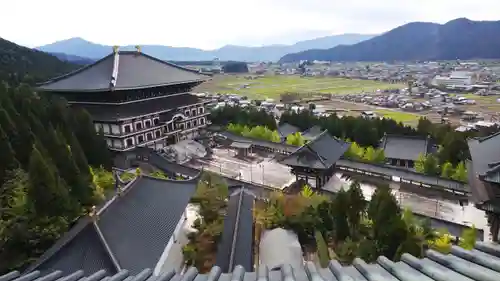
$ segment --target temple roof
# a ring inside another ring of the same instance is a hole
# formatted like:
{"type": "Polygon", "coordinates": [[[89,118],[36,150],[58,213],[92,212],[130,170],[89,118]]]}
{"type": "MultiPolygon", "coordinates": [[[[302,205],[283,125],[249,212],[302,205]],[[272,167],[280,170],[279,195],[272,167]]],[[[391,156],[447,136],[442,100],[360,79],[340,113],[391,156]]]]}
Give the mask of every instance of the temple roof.
{"type": "Polygon", "coordinates": [[[497,187],[500,183],[500,152],[499,148],[500,144],[500,132],[486,137],[469,139],[468,143],[471,159],[467,164],[468,178],[473,200],[477,203],[483,203],[489,201],[496,200],[497,204],[500,197],[500,188],[497,187]]]}
{"type": "Polygon", "coordinates": [[[350,145],[351,144],[330,136],[327,130],[325,130],[318,136],[316,138],[305,144],[289,155],[278,161],[282,164],[290,166],[294,166],[318,169],[328,169],[346,152],[350,145]]]}
{"type": "Polygon", "coordinates": [[[500,132],[486,137],[480,138],[473,138],[468,140],[468,144],[470,152],[473,168],[478,176],[482,177],[487,181],[496,183],[500,183],[500,132]]]}
{"type": "Polygon", "coordinates": [[[132,274],[137,274],[144,268],[154,268],[158,262],[179,221],[196,189],[198,177],[191,180],[183,181],[158,179],[147,176],[140,176],[122,188],[121,192],[112,198],[97,211],[94,219],[87,216],[80,219],[74,227],[62,237],[33,264],[29,267],[28,271],[38,270],[42,272],[51,272],[55,270],[72,271],[84,270],[85,274],[92,274],[102,269],[110,274],[114,274],[125,268],[132,274]]]}
{"type": "Polygon", "coordinates": [[[309,141],[314,139],[320,135],[324,131],[318,126],[316,125],[302,132],[302,136],[307,140],[309,141]]]}
{"type": "Polygon", "coordinates": [[[253,208],[255,199],[255,195],[243,188],[241,188],[232,193],[229,198],[226,217],[224,219],[223,230],[220,242],[219,241],[216,257],[216,265],[220,267],[223,272],[232,272],[237,265],[241,265],[248,271],[253,270],[253,258],[252,254],[254,237],[253,232],[253,208]]]}
{"type": "Polygon", "coordinates": [[[295,126],[291,125],[287,123],[282,123],[277,129],[277,130],[281,136],[282,137],[286,138],[287,136],[291,134],[295,134],[296,132],[300,132],[300,129],[295,126]]]}
{"type": "Polygon", "coordinates": [[[77,104],[77,103],[70,105],[74,108],[82,108],[86,109],[95,121],[111,121],[123,119],[127,119],[132,117],[170,110],[176,109],[179,107],[185,106],[202,102],[197,96],[187,93],[185,94],[170,96],[165,96],[160,98],[150,99],[134,102],[117,105],[101,104],[77,104]]]}
{"type": "Polygon", "coordinates": [[[71,270],[57,271],[47,275],[36,271],[21,276],[18,272],[12,272],[0,277],[0,281],[34,281],[35,279],[47,281],[102,281],[106,280],[121,281],[127,280],[140,281],[177,281],[182,280],[211,281],[250,281],[254,280],[265,281],[370,281],[400,280],[409,281],[435,281],[454,280],[459,281],[466,280],[485,281],[500,280],[500,245],[482,242],[477,242],[475,248],[471,252],[452,245],[451,254],[444,255],[431,250],[426,251],[426,258],[420,259],[405,253],[399,262],[393,262],[384,257],[379,257],[375,263],[369,264],[358,258],[354,260],[353,265],[343,266],[337,261],[331,260],[327,268],[320,268],[311,262],[306,262],[304,267],[294,268],[289,265],[282,266],[280,270],[270,271],[263,266],[252,272],[247,272],[241,266],[236,267],[232,273],[222,273],[220,267],[215,267],[207,274],[199,274],[195,268],[190,268],[182,276],[171,271],[157,276],[152,275],[152,270],[145,269],[139,273],[123,270],[117,274],[108,272],[103,270],[93,275],[82,270],[71,270]]]}
{"type": "Polygon", "coordinates": [[[50,80],[40,85],[38,89],[43,91],[60,92],[98,92],[114,90],[122,90],[139,89],[187,83],[200,82],[205,80],[209,77],[196,71],[169,63],[140,52],[132,51],[120,51],[116,53],[112,53],[92,64],[65,75],[50,80]]]}
{"type": "Polygon", "coordinates": [[[384,149],[384,154],[386,158],[392,159],[411,160],[416,161],[420,154],[426,155],[432,152],[432,144],[429,137],[416,136],[396,135],[387,135],[382,138],[381,143],[381,148],[384,149]]]}

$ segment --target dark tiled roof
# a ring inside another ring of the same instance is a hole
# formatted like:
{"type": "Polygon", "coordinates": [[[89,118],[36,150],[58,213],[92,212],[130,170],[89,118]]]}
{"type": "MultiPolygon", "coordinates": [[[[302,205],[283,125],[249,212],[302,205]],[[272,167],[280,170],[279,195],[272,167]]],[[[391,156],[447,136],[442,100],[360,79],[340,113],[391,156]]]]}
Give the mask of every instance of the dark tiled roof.
{"type": "Polygon", "coordinates": [[[199,274],[195,268],[191,268],[181,276],[171,272],[162,274],[154,277],[151,270],[147,269],[139,273],[131,273],[125,270],[117,274],[103,272],[99,272],[94,275],[84,279],[89,273],[81,271],[60,271],[47,275],[41,275],[39,271],[22,276],[16,271],[0,277],[0,281],[49,281],[100,281],[104,280],[121,281],[127,280],[140,281],[182,281],[186,280],[207,281],[283,281],[390,281],[394,280],[413,281],[468,281],[472,280],[479,281],[500,281],[500,245],[478,242],[475,250],[469,251],[453,246],[450,254],[446,255],[440,254],[434,251],[427,251],[425,259],[419,259],[408,254],[404,254],[400,262],[393,262],[384,257],[379,257],[375,263],[367,264],[359,259],[355,259],[352,266],[342,266],[336,261],[330,261],[328,268],[319,268],[309,261],[304,267],[296,268],[286,265],[275,271],[269,271],[266,267],[261,267],[255,272],[247,272],[241,267],[236,267],[232,273],[222,273],[220,267],[214,267],[209,274],[199,274]]]}
{"type": "Polygon", "coordinates": [[[147,88],[193,82],[202,81],[209,77],[195,71],[166,62],[145,54],[131,51],[121,51],[116,55],[113,53],[94,63],[78,70],[60,77],[55,78],[41,85],[39,89],[45,91],[90,92],[114,90],[121,90],[147,88]],[[116,73],[116,79],[112,79],[115,71],[116,73]],[[115,86],[111,85],[113,80],[115,81],[115,86]]]}
{"type": "Polygon", "coordinates": [[[34,264],[27,271],[38,270],[45,272],[56,270],[72,270],[83,269],[87,274],[91,274],[101,269],[105,269],[109,273],[115,273],[118,269],[125,268],[134,274],[147,267],[155,267],[161,256],[192,195],[195,191],[198,177],[185,181],[168,180],[158,179],[146,176],[141,176],[126,186],[121,194],[115,196],[97,211],[98,217],[96,221],[84,217],[34,264]]]}
{"type": "Polygon", "coordinates": [[[286,137],[291,134],[295,134],[296,132],[300,132],[300,129],[295,126],[291,125],[287,123],[282,123],[277,129],[277,130],[282,137],[286,137]]]}
{"type": "Polygon", "coordinates": [[[234,270],[235,266],[240,265],[244,267],[246,271],[253,271],[253,243],[254,239],[253,232],[253,208],[255,196],[242,188],[231,194],[228,204],[227,214],[224,220],[223,232],[218,247],[216,258],[216,265],[220,267],[223,272],[230,272],[234,270]]]}
{"type": "Polygon", "coordinates": [[[490,136],[482,138],[475,138],[467,140],[471,157],[471,161],[467,162],[468,179],[473,199],[476,203],[484,203],[490,201],[498,200],[500,197],[500,172],[498,168],[500,159],[500,133],[497,133],[490,136]]]}
{"type": "Polygon", "coordinates": [[[411,160],[416,161],[420,154],[426,155],[431,152],[432,145],[430,139],[427,137],[416,136],[394,135],[385,135],[381,141],[381,147],[384,151],[386,158],[394,159],[411,160]]]}
{"type": "Polygon", "coordinates": [[[339,139],[331,137],[326,130],[317,137],[304,145],[291,154],[283,158],[280,162],[285,165],[292,166],[306,167],[318,169],[326,169],[331,167],[345,152],[348,148],[350,144],[339,139]]]}
{"type": "Polygon", "coordinates": [[[174,110],[179,107],[202,102],[199,98],[194,95],[186,93],[186,94],[171,96],[166,96],[162,98],[152,99],[119,105],[89,104],[72,104],[72,108],[83,108],[87,110],[94,120],[99,121],[110,121],[129,118],[131,117],[169,110],[174,110]]]}
{"type": "Polygon", "coordinates": [[[302,136],[307,140],[312,140],[319,136],[319,135],[323,133],[323,130],[318,126],[314,126],[310,128],[303,132],[302,131],[302,136]]]}
{"type": "Polygon", "coordinates": [[[469,139],[468,144],[472,161],[472,164],[476,174],[483,177],[490,176],[490,179],[495,180],[494,175],[499,173],[500,157],[500,132],[490,136],[482,138],[477,138],[469,139]]]}

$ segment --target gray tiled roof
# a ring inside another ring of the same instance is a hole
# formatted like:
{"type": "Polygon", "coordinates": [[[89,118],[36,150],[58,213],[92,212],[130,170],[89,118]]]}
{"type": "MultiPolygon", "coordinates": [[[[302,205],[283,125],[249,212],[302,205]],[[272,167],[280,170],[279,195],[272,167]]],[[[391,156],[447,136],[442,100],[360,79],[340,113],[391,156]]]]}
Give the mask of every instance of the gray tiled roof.
{"type": "Polygon", "coordinates": [[[181,276],[172,272],[163,274],[159,276],[152,276],[152,271],[148,269],[135,273],[124,270],[117,274],[109,273],[102,271],[84,279],[90,273],[82,271],[58,271],[48,275],[43,275],[36,271],[22,276],[16,271],[0,277],[0,281],[100,281],[104,280],[121,281],[126,279],[132,281],[225,281],[314,281],[446,281],[500,281],[500,246],[496,244],[477,242],[475,250],[469,251],[453,246],[450,254],[444,255],[431,250],[426,252],[426,258],[420,259],[404,253],[400,262],[393,262],[384,257],[379,257],[375,263],[367,264],[359,259],[355,259],[352,266],[342,266],[336,261],[330,261],[328,268],[319,268],[309,261],[304,267],[296,268],[286,265],[275,271],[270,271],[261,266],[256,272],[247,272],[241,267],[236,267],[232,273],[222,273],[219,267],[214,267],[209,274],[199,274],[195,268],[191,268],[181,276]]]}
{"type": "Polygon", "coordinates": [[[280,160],[280,163],[290,166],[306,167],[318,169],[326,169],[332,166],[345,152],[348,148],[350,144],[339,139],[331,137],[326,129],[317,137],[296,150],[296,151],[280,160]]]}
{"type": "Polygon", "coordinates": [[[253,230],[253,207],[256,196],[242,188],[232,193],[228,202],[227,213],[224,222],[222,236],[218,246],[216,257],[216,265],[220,267],[223,272],[231,272],[235,266],[240,265],[244,267],[247,271],[253,270],[253,256],[250,254],[253,250],[253,243],[254,239],[253,230]]]}
{"type": "Polygon", "coordinates": [[[493,200],[497,200],[500,196],[500,172],[498,168],[500,160],[500,151],[499,147],[500,143],[500,133],[497,133],[490,136],[482,138],[475,138],[467,140],[471,157],[471,161],[467,161],[468,180],[473,198],[476,203],[482,203],[493,200]]]}
{"type": "Polygon", "coordinates": [[[416,136],[394,135],[385,135],[381,141],[381,147],[384,151],[386,158],[392,159],[413,160],[413,161],[417,160],[420,154],[426,155],[431,152],[431,148],[430,139],[426,137],[416,136]]]}
{"type": "Polygon", "coordinates": [[[307,140],[312,140],[314,139],[323,133],[323,130],[318,126],[316,125],[302,132],[302,136],[307,140]]]}
{"type": "Polygon", "coordinates": [[[147,267],[155,267],[172,235],[188,203],[195,191],[199,177],[184,181],[158,179],[146,176],[140,176],[126,186],[121,194],[115,196],[97,211],[97,220],[93,220],[87,217],[82,218],[79,222],[37,261],[26,271],[39,270],[46,273],[56,270],[76,270],[81,269],[90,274],[104,268],[108,273],[116,273],[120,268],[125,268],[134,274],[147,267]]]}
{"type": "Polygon", "coordinates": [[[140,101],[119,105],[89,104],[72,104],[72,108],[82,108],[86,109],[95,121],[109,121],[123,119],[141,115],[150,114],[162,111],[173,110],[177,109],[179,107],[202,102],[197,96],[187,93],[186,94],[171,96],[167,96],[160,98],[140,101]]]}
{"type": "Polygon", "coordinates": [[[55,78],[39,86],[39,90],[50,91],[95,92],[101,91],[116,90],[136,89],[203,81],[208,77],[195,71],[166,62],[145,54],[133,51],[120,51],[117,56],[113,53],[92,64],[73,72],[60,77],[55,78]],[[117,60],[117,73],[114,87],[111,86],[112,78],[115,66],[115,60],[117,60]]]}
{"type": "Polygon", "coordinates": [[[282,137],[286,137],[291,134],[295,134],[296,132],[300,132],[300,130],[298,127],[291,125],[287,123],[282,123],[277,129],[277,130],[282,137]]]}
{"type": "Polygon", "coordinates": [[[500,164],[500,132],[490,136],[482,138],[474,138],[468,140],[468,144],[472,161],[472,164],[477,175],[482,176],[486,176],[494,173],[498,174],[498,168],[500,164]]]}

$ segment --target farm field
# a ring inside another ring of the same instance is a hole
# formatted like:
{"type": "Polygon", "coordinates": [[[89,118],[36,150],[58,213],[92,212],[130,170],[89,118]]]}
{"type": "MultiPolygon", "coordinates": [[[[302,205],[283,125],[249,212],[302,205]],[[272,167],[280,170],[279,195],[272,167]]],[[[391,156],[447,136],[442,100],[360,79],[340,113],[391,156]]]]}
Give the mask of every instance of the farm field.
{"type": "Polygon", "coordinates": [[[288,93],[295,93],[340,94],[345,94],[367,92],[373,92],[377,90],[400,88],[404,88],[405,85],[388,83],[368,80],[354,80],[341,78],[327,77],[302,77],[295,75],[272,75],[256,78],[258,79],[248,79],[244,77],[252,75],[217,75],[210,81],[205,82],[196,89],[196,91],[207,92],[226,93],[244,95],[256,99],[264,99],[268,98],[275,99],[279,98],[281,94],[288,93]]]}

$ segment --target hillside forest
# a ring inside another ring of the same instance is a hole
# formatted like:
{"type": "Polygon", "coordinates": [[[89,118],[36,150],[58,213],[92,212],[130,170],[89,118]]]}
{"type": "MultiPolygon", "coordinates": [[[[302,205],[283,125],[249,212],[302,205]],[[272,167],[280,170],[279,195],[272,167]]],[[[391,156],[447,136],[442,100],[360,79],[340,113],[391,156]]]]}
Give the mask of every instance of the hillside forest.
{"type": "MultiPolygon", "coordinates": [[[[64,233],[69,229],[79,216],[88,213],[89,209],[104,199],[104,191],[100,185],[96,184],[96,174],[111,168],[111,158],[104,139],[96,134],[91,118],[87,112],[69,110],[65,102],[56,98],[38,95],[28,86],[24,84],[17,87],[10,87],[5,83],[0,83],[0,250],[0,275],[11,269],[22,269],[37,258],[45,251],[64,233]]],[[[111,173],[106,171],[107,176],[111,178],[111,173]]]]}

